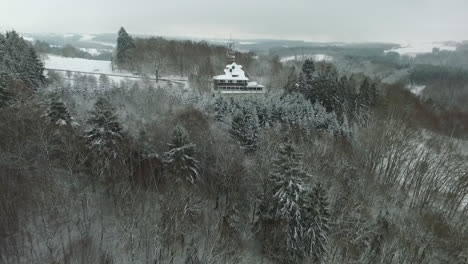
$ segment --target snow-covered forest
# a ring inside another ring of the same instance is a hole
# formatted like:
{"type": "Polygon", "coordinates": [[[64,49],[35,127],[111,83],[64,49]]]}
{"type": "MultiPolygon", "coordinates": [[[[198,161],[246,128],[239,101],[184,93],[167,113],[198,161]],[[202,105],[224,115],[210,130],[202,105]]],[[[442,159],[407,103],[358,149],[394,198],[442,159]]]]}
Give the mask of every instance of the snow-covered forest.
{"type": "Polygon", "coordinates": [[[226,46],[205,42],[134,37],[121,28],[116,36],[115,49],[100,58],[72,46],[54,47],[40,40],[30,43],[13,30],[0,35],[0,263],[189,263],[322,263],[326,264],[351,263],[468,263],[468,127],[466,62],[458,58],[468,58],[467,44],[459,43],[455,50],[438,50],[407,57],[392,51],[394,44],[374,44],[341,46],[275,47],[263,52],[237,51],[235,56],[251,76],[267,84],[268,92],[260,95],[223,95],[213,91],[210,78],[225,67],[226,46]],[[83,68],[45,69],[44,63],[90,63],[105,65],[111,67],[89,72],[83,68]],[[423,86],[417,94],[407,87],[423,86]]]}

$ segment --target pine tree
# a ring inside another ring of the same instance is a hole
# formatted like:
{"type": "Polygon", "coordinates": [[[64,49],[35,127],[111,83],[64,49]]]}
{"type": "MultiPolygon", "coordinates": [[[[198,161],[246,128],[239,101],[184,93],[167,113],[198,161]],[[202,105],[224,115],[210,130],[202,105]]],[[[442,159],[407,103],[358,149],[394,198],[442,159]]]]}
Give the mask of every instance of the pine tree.
{"type": "Polygon", "coordinates": [[[71,125],[72,119],[65,105],[60,99],[58,95],[59,94],[52,94],[50,98],[49,108],[47,112],[47,115],[51,121],[52,122],[59,125],[71,125]]]}
{"type": "Polygon", "coordinates": [[[125,29],[121,27],[118,33],[116,52],[116,63],[118,67],[125,67],[130,61],[130,56],[129,52],[130,50],[136,48],[133,38],[129,36],[125,29]]]}
{"type": "Polygon", "coordinates": [[[46,79],[43,73],[44,71],[44,67],[32,45],[19,36],[14,30],[10,32],[7,32],[5,36],[0,34],[0,74],[4,75],[6,74],[11,82],[17,82],[27,86],[27,88],[35,90],[39,88],[44,87],[47,83],[46,79]]]}
{"type": "Polygon", "coordinates": [[[176,175],[183,178],[193,184],[197,181],[199,177],[198,168],[198,161],[194,158],[195,150],[195,145],[190,142],[188,134],[185,128],[179,125],[174,129],[172,137],[172,141],[169,145],[171,150],[165,153],[164,158],[165,163],[169,166],[170,170],[176,175]]]}
{"type": "Polygon", "coordinates": [[[360,108],[367,109],[371,102],[371,93],[370,89],[371,85],[368,78],[365,78],[361,84],[360,87],[359,92],[360,90],[359,96],[359,100],[360,108]]]}
{"type": "Polygon", "coordinates": [[[13,97],[12,95],[9,91],[10,78],[9,77],[6,73],[0,72],[0,108],[6,106],[11,105],[9,104],[13,101],[13,97]]]}
{"type": "Polygon", "coordinates": [[[216,98],[214,105],[215,119],[218,121],[223,122],[226,117],[226,116],[228,113],[228,106],[226,100],[222,97],[220,96],[216,98]]]}
{"type": "Polygon", "coordinates": [[[326,251],[327,237],[329,231],[330,213],[329,205],[326,192],[322,185],[318,184],[306,195],[304,206],[304,210],[306,212],[306,221],[308,224],[305,235],[306,236],[304,248],[308,250],[307,255],[312,256],[317,261],[322,261],[326,251]]]}
{"type": "MultiPolygon", "coordinates": [[[[290,259],[298,261],[307,256],[311,256],[315,259],[320,259],[324,253],[328,229],[329,214],[326,193],[320,185],[314,187],[304,182],[312,177],[301,168],[300,159],[300,155],[295,150],[292,144],[287,141],[281,144],[278,156],[273,165],[273,169],[266,184],[264,196],[259,211],[260,225],[269,226],[275,228],[274,233],[281,232],[287,232],[284,236],[275,235],[274,237],[280,237],[280,241],[274,241],[274,243],[280,243],[279,248],[286,248],[290,259]]],[[[263,230],[268,232],[271,230],[263,230]]]]}
{"type": "Polygon", "coordinates": [[[294,66],[292,66],[289,73],[287,82],[284,88],[285,92],[285,93],[289,93],[298,92],[299,90],[298,77],[296,73],[296,70],[294,66]]]}
{"type": "Polygon", "coordinates": [[[257,149],[258,131],[259,133],[258,120],[256,114],[254,114],[252,109],[243,108],[241,111],[239,111],[233,116],[229,132],[234,139],[248,152],[252,152],[257,149]]]}
{"type": "Polygon", "coordinates": [[[102,97],[99,97],[96,102],[92,113],[87,123],[91,128],[86,131],[85,137],[87,140],[87,145],[94,159],[93,163],[95,163],[98,167],[98,171],[99,175],[104,175],[102,174],[111,170],[112,162],[118,160],[121,153],[121,145],[123,138],[123,134],[122,129],[117,117],[114,113],[115,111],[111,104],[107,100],[102,97]]]}
{"type": "Polygon", "coordinates": [[[304,63],[302,68],[302,72],[305,76],[309,78],[314,74],[316,70],[315,65],[313,61],[314,60],[306,59],[304,63]]]}
{"type": "Polygon", "coordinates": [[[270,114],[268,110],[265,106],[260,105],[256,105],[256,110],[258,119],[258,123],[260,128],[264,128],[268,126],[271,122],[270,114]]]}

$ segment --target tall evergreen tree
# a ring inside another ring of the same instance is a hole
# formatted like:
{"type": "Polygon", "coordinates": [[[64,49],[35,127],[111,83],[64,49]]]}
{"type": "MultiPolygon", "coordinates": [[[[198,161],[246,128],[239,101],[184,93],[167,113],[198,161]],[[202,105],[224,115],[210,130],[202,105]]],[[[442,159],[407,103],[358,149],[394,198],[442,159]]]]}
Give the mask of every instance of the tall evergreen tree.
{"type": "Polygon", "coordinates": [[[9,76],[6,78],[2,78],[16,83],[24,85],[28,88],[35,90],[44,86],[48,83],[43,73],[44,71],[44,67],[32,45],[19,36],[14,30],[10,32],[7,32],[5,36],[0,34],[0,74],[9,76]]]}
{"type": "Polygon", "coordinates": [[[125,67],[129,63],[131,58],[129,52],[136,47],[133,39],[126,31],[123,27],[121,27],[118,33],[116,52],[116,63],[118,67],[125,67]]]}
{"type": "Polygon", "coordinates": [[[190,141],[188,133],[184,127],[178,125],[174,130],[172,137],[172,141],[169,145],[171,150],[165,153],[164,158],[165,163],[168,165],[170,170],[176,175],[188,181],[193,184],[197,181],[199,177],[198,166],[198,161],[194,158],[195,150],[195,145],[190,141]]]}
{"type": "Polygon", "coordinates": [[[99,96],[90,117],[87,122],[90,127],[90,129],[86,131],[85,137],[87,141],[87,145],[93,159],[93,164],[96,168],[95,171],[100,177],[105,176],[113,171],[113,167],[121,157],[122,151],[121,144],[123,140],[123,134],[121,126],[115,113],[115,110],[111,104],[107,100],[99,96]]]}
{"type": "Polygon", "coordinates": [[[257,149],[258,131],[259,133],[258,120],[257,115],[254,114],[252,109],[243,108],[241,111],[239,111],[233,116],[229,132],[234,139],[248,152],[252,152],[257,149]]]}
{"type": "Polygon", "coordinates": [[[365,108],[366,109],[370,104],[371,98],[370,91],[370,87],[371,85],[368,78],[365,78],[362,82],[359,88],[359,103],[361,108],[365,108]]]}
{"type": "Polygon", "coordinates": [[[9,91],[10,80],[9,76],[5,73],[4,72],[0,72],[0,108],[6,106],[7,106],[13,101],[13,97],[11,93],[9,91]]]}
{"type": "Polygon", "coordinates": [[[286,94],[287,93],[299,92],[298,76],[297,75],[296,70],[294,66],[292,66],[289,73],[287,82],[284,88],[286,94]]]}
{"type": "Polygon", "coordinates": [[[273,228],[273,230],[263,230],[272,233],[285,232],[284,236],[272,235],[280,240],[273,243],[285,243],[279,247],[286,248],[290,259],[299,262],[305,257],[312,257],[318,261],[324,254],[327,239],[329,215],[326,193],[320,185],[312,186],[305,183],[305,179],[310,179],[310,176],[301,168],[300,161],[300,156],[295,150],[293,146],[289,141],[281,144],[279,153],[265,187],[265,193],[259,211],[260,225],[273,228]]]}
{"type": "Polygon", "coordinates": [[[50,96],[49,110],[48,108],[47,115],[51,121],[52,122],[56,124],[63,125],[71,125],[72,119],[65,104],[61,101],[58,95],[58,94],[55,93],[50,96]]]}
{"type": "Polygon", "coordinates": [[[226,116],[228,113],[228,103],[222,96],[218,96],[220,97],[217,97],[214,103],[214,105],[215,119],[218,121],[223,122],[226,117],[226,116]]]}
{"type": "Polygon", "coordinates": [[[302,69],[302,73],[307,76],[305,77],[310,77],[315,73],[316,69],[314,62],[310,59],[306,59],[304,63],[302,69]]]}

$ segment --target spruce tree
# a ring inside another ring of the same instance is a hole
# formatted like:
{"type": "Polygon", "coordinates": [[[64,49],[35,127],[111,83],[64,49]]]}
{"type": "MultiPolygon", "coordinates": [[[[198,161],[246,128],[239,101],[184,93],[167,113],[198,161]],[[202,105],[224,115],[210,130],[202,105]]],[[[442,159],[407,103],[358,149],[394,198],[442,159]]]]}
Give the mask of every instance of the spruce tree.
{"type": "Polygon", "coordinates": [[[14,31],[6,32],[5,36],[0,34],[0,73],[3,77],[4,80],[6,74],[9,81],[18,83],[23,85],[30,89],[37,89],[45,86],[47,83],[46,79],[43,73],[44,71],[44,67],[32,45],[19,36],[20,35],[14,31]]]}
{"type": "Polygon", "coordinates": [[[299,87],[298,81],[298,77],[296,73],[296,70],[294,66],[292,66],[289,73],[287,82],[284,88],[285,92],[286,93],[290,93],[297,92],[299,91],[298,87],[299,87]]]}
{"type": "Polygon", "coordinates": [[[12,95],[9,91],[10,78],[9,77],[6,73],[2,72],[0,72],[0,108],[6,106],[11,105],[9,104],[13,101],[13,97],[12,95]]]}
{"type": "Polygon", "coordinates": [[[310,78],[315,72],[316,70],[314,62],[310,59],[306,59],[304,63],[302,69],[302,73],[307,76],[306,77],[310,78]]]}
{"type": "Polygon", "coordinates": [[[129,52],[130,50],[136,48],[133,38],[129,36],[125,29],[121,27],[118,33],[116,52],[116,63],[118,67],[125,67],[130,61],[130,56],[129,52]]]}
{"type": "Polygon", "coordinates": [[[85,137],[87,141],[87,145],[93,157],[93,163],[97,165],[99,176],[106,172],[109,172],[114,161],[118,160],[121,153],[121,145],[123,138],[123,134],[121,126],[118,120],[113,107],[107,100],[99,96],[90,117],[87,122],[90,127],[90,129],[86,131],[85,137]]]}
{"type": "Polygon", "coordinates": [[[252,152],[257,149],[258,131],[259,133],[258,120],[256,114],[252,113],[253,109],[244,108],[240,111],[239,111],[233,116],[229,132],[234,139],[239,143],[241,147],[245,149],[246,152],[252,152]]]}
{"type": "Polygon", "coordinates": [[[292,144],[287,141],[281,144],[277,159],[275,161],[271,172],[265,186],[265,191],[259,211],[260,226],[275,228],[272,230],[263,230],[271,233],[285,232],[284,236],[279,236],[276,234],[272,237],[281,238],[273,243],[280,243],[279,248],[286,248],[290,259],[298,262],[305,257],[312,257],[317,260],[321,258],[324,253],[328,227],[329,211],[325,192],[320,185],[314,186],[305,183],[306,180],[310,180],[311,176],[301,168],[300,159],[300,155],[295,150],[292,144]]]}
{"type": "Polygon", "coordinates": [[[268,110],[265,106],[260,105],[256,105],[256,110],[258,119],[258,123],[260,128],[264,128],[268,126],[271,122],[270,114],[268,110]]]}
{"type": "Polygon", "coordinates": [[[199,177],[198,169],[198,161],[194,158],[195,150],[195,145],[190,142],[189,136],[185,128],[179,125],[174,129],[171,143],[169,144],[170,150],[164,154],[164,160],[166,164],[169,168],[175,175],[184,179],[193,184],[197,181],[199,177]]]}
{"type": "Polygon", "coordinates": [[[306,213],[306,221],[308,224],[305,235],[306,239],[304,244],[304,248],[309,251],[306,254],[313,257],[315,261],[320,262],[324,258],[326,251],[327,237],[330,229],[329,225],[330,221],[330,210],[327,195],[325,190],[321,184],[316,184],[311,192],[307,192],[304,205],[304,210],[306,213]]]}
{"type": "Polygon", "coordinates": [[[214,103],[214,105],[215,119],[218,121],[223,122],[226,117],[228,110],[228,104],[225,99],[221,96],[217,97],[214,103]]]}
{"type": "Polygon", "coordinates": [[[368,78],[365,78],[361,84],[360,87],[359,92],[360,90],[359,97],[359,103],[361,108],[366,109],[367,109],[371,102],[371,93],[370,89],[371,85],[368,78]]]}
{"type": "Polygon", "coordinates": [[[60,99],[58,95],[58,94],[55,93],[50,96],[49,108],[47,112],[47,115],[51,121],[52,122],[59,125],[70,125],[72,121],[72,119],[65,105],[60,99]]]}

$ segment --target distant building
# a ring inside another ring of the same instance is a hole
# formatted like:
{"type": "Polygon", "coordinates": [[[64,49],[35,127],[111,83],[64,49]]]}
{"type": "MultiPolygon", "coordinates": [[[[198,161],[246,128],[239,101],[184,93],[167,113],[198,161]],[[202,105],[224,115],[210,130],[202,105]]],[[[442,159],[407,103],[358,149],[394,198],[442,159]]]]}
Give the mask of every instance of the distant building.
{"type": "Polygon", "coordinates": [[[225,94],[262,94],[266,92],[265,86],[255,83],[257,82],[250,82],[248,77],[246,77],[245,73],[242,69],[242,66],[235,63],[235,57],[232,42],[228,46],[228,50],[227,59],[229,64],[225,67],[223,75],[218,75],[213,78],[214,84],[214,91],[225,94]]]}

